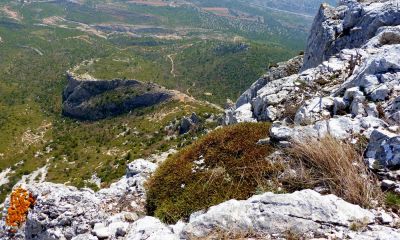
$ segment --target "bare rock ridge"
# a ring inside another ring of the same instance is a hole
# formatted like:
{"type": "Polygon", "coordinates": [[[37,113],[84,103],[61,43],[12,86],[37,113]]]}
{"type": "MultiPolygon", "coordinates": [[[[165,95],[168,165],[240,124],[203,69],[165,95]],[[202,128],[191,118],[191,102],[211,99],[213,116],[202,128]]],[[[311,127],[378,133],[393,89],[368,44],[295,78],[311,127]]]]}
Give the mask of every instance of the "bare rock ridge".
{"type": "Polygon", "coordinates": [[[135,80],[124,80],[120,79],[108,80],[82,80],[69,73],[68,76],[68,84],[63,93],[63,102],[62,109],[63,115],[82,120],[97,120],[126,113],[137,108],[152,106],[170,99],[174,96],[173,92],[166,89],[153,83],[145,83],[135,80]]]}
{"type": "Polygon", "coordinates": [[[350,139],[359,134],[371,139],[365,159],[373,166],[379,166],[383,169],[397,169],[400,165],[398,150],[398,132],[400,121],[399,101],[400,85],[400,16],[399,1],[363,1],[345,0],[336,8],[322,4],[311,31],[303,64],[298,57],[269,70],[265,77],[258,81],[240,97],[235,106],[226,110],[225,124],[250,121],[272,121],[274,126],[271,131],[271,140],[284,142],[308,136],[319,137],[329,134],[340,139],[350,139]],[[295,73],[285,69],[302,69],[295,73]],[[276,74],[282,78],[273,78],[276,74]]]}
{"type": "Polygon", "coordinates": [[[311,32],[309,36],[305,58],[305,62],[302,68],[304,70],[318,66],[322,61],[326,61],[332,56],[338,53],[343,49],[347,49],[358,48],[366,43],[375,36],[379,28],[387,26],[395,26],[400,24],[400,13],[397,1],[384,0],[378,1],[358,1],[363,3],[361,4],[352,0],[341,0],[341,5],[336,8],[331,7],[327,5],[322,5],[314,21],[311,32]]]}

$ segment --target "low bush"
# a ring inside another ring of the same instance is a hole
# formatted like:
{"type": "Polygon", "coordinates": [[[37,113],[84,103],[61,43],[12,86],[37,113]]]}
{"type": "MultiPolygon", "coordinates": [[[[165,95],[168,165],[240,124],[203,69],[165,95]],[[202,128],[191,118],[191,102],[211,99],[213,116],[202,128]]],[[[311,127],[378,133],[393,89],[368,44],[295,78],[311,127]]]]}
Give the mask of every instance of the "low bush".
{"type": "Polygon", "coordinates": [[[265,188],[265,179],[270,178],[283,170],[283,165],[269,161],[265,159],[274,149],[268,145],[257,145],[258,140],[267,137],[270,125],[266,123],[244,123],[215,130],[198,141],[165,161],[147,183],[147,208],[149,214],[156,216],[165,222],[172,223],[187,217],[194,212],[230,199],[246,199],[254,194],[260,189],[265,188]]]}
{"type": "Polygon", "coordinates": [[[385,203],[387,207],[391,208],[396,211],[399,212],[400,212],[400,195],[392,192],[387,192],[385,198],[385,203]]]}

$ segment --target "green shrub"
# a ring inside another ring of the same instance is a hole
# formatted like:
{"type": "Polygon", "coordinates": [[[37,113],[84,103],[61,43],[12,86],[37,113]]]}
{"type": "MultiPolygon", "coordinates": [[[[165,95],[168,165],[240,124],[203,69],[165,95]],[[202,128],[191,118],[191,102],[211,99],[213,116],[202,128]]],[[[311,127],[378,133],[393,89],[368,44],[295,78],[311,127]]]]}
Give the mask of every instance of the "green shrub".
{"type": "Polygon", "coordinates": [[[392,192],[387,192],[385,198],[385,202],[387,206],[388,207],[392,208],[396,210],[400,210],[400,195],[397,194],[392,192]]]}
{"type": "Polygon", "coordinates": [[[194,212],[220,203],[229,199],[246,199],[251,196],[264,185],[266,179],[282,171],[282,165],[273,163],[264,159],[275,149],[268,145],[256,145],[257,141],[268,136],[270,125],[266,123],[245,123],[226,127],[214,131],[165,161],[147,183],[147,201],[148,213],[157,217],[168,223],[172,223],[187,217],[194,212]]]}

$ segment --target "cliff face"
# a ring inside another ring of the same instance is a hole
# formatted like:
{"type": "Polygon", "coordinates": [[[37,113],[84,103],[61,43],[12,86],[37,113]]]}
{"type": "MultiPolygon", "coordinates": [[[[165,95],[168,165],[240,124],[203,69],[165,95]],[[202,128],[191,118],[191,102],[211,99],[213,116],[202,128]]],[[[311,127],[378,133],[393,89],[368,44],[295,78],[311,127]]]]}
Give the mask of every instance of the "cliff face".
{"type": "MultiPolygon", "coordinates": [[[[369,99],[374,89],[387,86],[391,97],[396,94],[394,86],[396,82],[388,83],[394,78],[398,68],[398,58],[394,56],[398,53],[399,35],[400,13],[397,1],[364,1],[360,3],[353,0],[349,1],[341,1],[341,6],[334,8],[326,5],[322,5],[315,19],[308,41],[303,63],[295,59],[280,64],[280,67],[271,69],[266,76],[259,80],[239,98],[234,108],[227,112],[232,117],[227,120],[227,124],[244,119],[236,119],[235,116],[248,116],[248,119],[243,121],[262,120],[274,121],[284,119],[284,103],[294,99],[298,105],[315,96],[343,96],[344,91],[352,86],[359,86],[366,89],[365,95],[369,99]],[[294,72],[285,68],[295,69],[300,67],[301,71],[294,72]],[[392,74],[390,79],[384,78],[392,74]],[[362,72],[368,68],[367,72],[362,72]],[[274,77],[279,72],[278,77],[274,77]]],[[[375,92],[371,102],[379,102],[387,99],[377,99],[375,92]]]]}
{"type": "Polygon", "coordinates": [[[324,61],[328,60],[332,56],[344,49],[350,49],[359,48],[365,44],[376,35],[379,29],[386,26],[395,26],[400,24],[400,14],[398,2],[386,0],[381,1],[371,0],[357,2],[352,0],[341,0],[340,6],[336,8],[331,7],[327,5],[322,5],[314,21],[308,40],[304,64],[302,70],[316,67],[324,61]]]}
{"type": "Polygon", "coordinates": [[[137,108],[152,106],[170,99],[173,95],[173,93],[155,84],[149,83],[144,83],[134,80],[123,80],[119,79],[111,80],[80,80],[68,73],[68,84],[63,93],[63,103],[62,107],[63,115],[82,120],[96,120],[121,114],[126,113],[137,108]]]}
{"type": "Polygon", "coordinates": [[[309,39],[303,65],[295,58],[277,68],[271,69],[267,76],[273,76],[278,72],[294,65],[301,71],[293,74],[288,70],[278,78],[269,77],[263,81],[260,80],[240,97],[235,107],[226,110],[226,124],[245,121],[269,121],[274,122],[270,138],[274,141],[283,142],[308,135],[319,137],[329,134],[340,139],[349,139],[359,134],[371,139],[365,159],[372,165],[377,164],[386,168],[399,168],[400,158],[396,152],[399,147],[398,126],[400,122],[399,100],[400,80],[400,12],[397,1],[350,1],[341,1],[341,6],[334,8],[322,4],[314,23],[309,39]]]}

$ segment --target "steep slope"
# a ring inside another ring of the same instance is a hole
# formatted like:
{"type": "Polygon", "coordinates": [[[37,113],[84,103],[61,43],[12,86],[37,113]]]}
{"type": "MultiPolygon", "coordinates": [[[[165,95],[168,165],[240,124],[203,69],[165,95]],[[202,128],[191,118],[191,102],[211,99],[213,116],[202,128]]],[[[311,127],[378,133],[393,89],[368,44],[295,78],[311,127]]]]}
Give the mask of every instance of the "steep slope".
{"type": "Polygon", "coordinates": [[[399,80],[400,60],[398,56],[400,43],[399,19],[400,13],[396,2],[368,1],[361,3],[357,1],[344,1],[339,7],[335,8],[323,5],[316,17],[309,39],[303,66],[297,58],[270,70],[268,74],[259,80],[247,91],[241,97],[232,108],[227,110],[225,119],[227,124],[244,121],[272,121],[274,126],[271,130],[270,139],[282,143],[311,136],[317,138],[329,134],[337,138],[358,140],[363,136],[371,140],[364,157],[369,166],[391,180],[396,180],[396,172],[385,174],[387,170],[400,168],[398,132],[399,117],[399,80]],[[298,73],[292,74],[293,63],[298,68],[303,68],[298,73]],[[276,74],[283,70],[285,74],[276,74]]]}
{"type": "MultiPolygon", "coordinates": [[[[390,3],[375,2],[368,4],[361,4],[350,0],[346,5],[342,5],[335,9],[328,6],[323,6],[316,18],[313,29],[310,34],[308,46],[304,58],[304,64],[295,59],[282,64],[285,78],[281,78],[281,74],[274,78],[275,73],[281,71],[282,67],[274,68],[264,77],[256,82],[236,103],[236,109],[248,104],[251,117],[257,120],[270,120],[284,119],[283,111],[276,111],[282,108],[287,96],[298,99],[309,99],[316,95],[338,97],[342,96],[348,89],[359,86],[367,101],[385,103],[390,99],[395,98],[397,94],[395,86],[397,68],[394,54],[397,50],[398,39],[397,34],[397,22],[392,19],[398,19],[397,6],[390,3]],[[302,71],[292,75],[293,71],[285,70],[285,68],[299,68],[301,65],[302,71]],[[383,96],[378,95],[383,91],[377,92],[380,88],[388,89],[383,96]],[[353,25],[349,32],[343,26],[350,25],[350,21],[353,25]],[[325,40],[328,35],[335,38],[325,40]],[[362,14],[354,14],[355,9],[362,14]],[[275,112],[278,116],[272,116],[271,112],[275,112]],[[371,24],[371,21],[380,24],[371,24]],[[303,91],[308,88],[312,91],[303,91]],[[324,58],[328,58],[325,62],[324,58]]],[[[300,124],[300,112],[296,122],[300,124]]]]}

